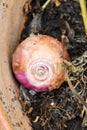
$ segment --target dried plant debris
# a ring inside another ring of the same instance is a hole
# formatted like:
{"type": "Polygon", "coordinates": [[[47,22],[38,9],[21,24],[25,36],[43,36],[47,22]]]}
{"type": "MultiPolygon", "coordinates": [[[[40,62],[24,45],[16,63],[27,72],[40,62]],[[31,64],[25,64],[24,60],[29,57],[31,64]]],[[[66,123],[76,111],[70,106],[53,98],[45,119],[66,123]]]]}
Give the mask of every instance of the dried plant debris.
{"type": "MultiPolygon", "coordinates": [[[[70,63],[66,63],[68,64],[67,68],[69,73],[69,77],[76,91],[82,98],[85,102],[87,99],[87,37],[85,34],[84,26],[83,21],[81,14],[80,4],[79,4],[78,0],[72,0],[74,1],[68,0],[52,0],[49,4],[44,10],[42,13],[41,9],[42,5],[47,1],[45,0],[32,0],[29,4],[29,12],[27,11],[24,13],[27,15],[28,19],[25,24],[25,28],[22,33],[21,37],[21,41],[23,40],[30,35],[31,32],[34,32],[36,34],[41,33],[39,34],[44,34],[52,36],[62,41],[64,45],[68,44],[68,50],[70,55],[71,61],[70,63]],[[36,19],[37,14],[40,15],[36,19]],[[36,26],[31,26],[34,25],[36,26]]],[[[40,93],[34,94],[27,92],[26,88],[27,97],[25,98],[22,97],[20,100],[24,111],[27,114],[31,121],[34,130],[40,130],[38,129],[45,130],[84,130],[87,126],[87,113],[84,108],[84,106],[73,94],[68,85],[66,81],[58,90],[55,90],[51,92],[45,93],[40,93]]],[[[86,3],[87,5],[87,0],[86,3]]]]}

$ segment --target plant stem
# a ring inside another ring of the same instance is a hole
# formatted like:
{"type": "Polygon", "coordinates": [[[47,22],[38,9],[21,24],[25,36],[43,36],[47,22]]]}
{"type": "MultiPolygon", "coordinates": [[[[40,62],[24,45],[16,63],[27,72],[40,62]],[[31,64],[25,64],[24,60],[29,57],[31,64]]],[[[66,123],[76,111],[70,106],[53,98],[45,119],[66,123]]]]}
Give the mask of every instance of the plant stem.
{"type": "Polygon", "coordinates": [[[86,0],[79,0],[81,11],[84,24],[85,30],[86,36],[87,34],[87,13],[86,4],[86,0]]]}
{"type": "Polygon", "coordinates": [[[51,1],[52,0],[48,0],[43,4],[42,9],[43,11],[51,1]]]}

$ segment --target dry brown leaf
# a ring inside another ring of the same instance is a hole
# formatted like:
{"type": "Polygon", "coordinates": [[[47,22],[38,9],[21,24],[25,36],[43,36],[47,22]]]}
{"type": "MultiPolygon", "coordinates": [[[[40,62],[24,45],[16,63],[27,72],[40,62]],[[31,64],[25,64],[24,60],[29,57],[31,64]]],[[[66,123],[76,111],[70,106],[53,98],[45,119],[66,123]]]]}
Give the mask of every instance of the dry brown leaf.
{"type": "Polygon", "coordinates": [[[55,5],[57,7],[61,5],[61,2],[58,0],[53,0],[53,2],[55,5]]]}

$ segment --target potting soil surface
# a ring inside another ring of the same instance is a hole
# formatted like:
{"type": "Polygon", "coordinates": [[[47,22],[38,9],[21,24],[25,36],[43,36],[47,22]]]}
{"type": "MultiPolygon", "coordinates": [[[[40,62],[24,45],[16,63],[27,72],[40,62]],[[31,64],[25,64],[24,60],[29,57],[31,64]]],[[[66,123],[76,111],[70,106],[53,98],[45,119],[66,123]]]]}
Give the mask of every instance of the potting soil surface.
{"type": "MultiPolygon", "coordinates": [[[[36,30],[34,30],[34,32],[37,36],[38,33],[43,34],[49,35],[54,37],[61,41],[62,39],[63,41],[62,36],[64,36],[65,40],[64,40],[70,55],[71,61],[75,67],[82,66],[84,70],[77,73],[71,73],[70,78],[72,82],[72,83],[76,90],[82,97],[86,102],[87,98],[87,36],[86,36],[83,22],[81,12],[80,6],[78,0],[60,0],[60,2],[57,0],[49,3],[49,4],[44,11],[41,11],[41,7],[45,2],[47,0],[32,0],[30,4],[29,13],[26,8],[23,9],[24,13],[27,17],[28,18],[25,24],[25,27],[22,33],[21,37],[21,41],[28,37],[30,34],[32,29],[33,21],[37,23],[37,21],[34,21],[34,16],[38,14],[39,14],[38,21],[37,25],[36,30]]],[[[86,113],[82,103],[73,95],[67,83],[68,82],[64,82],[59,89],[50,92],[46,92],[38,93],[34,95],[28,92],[29,101],[26,101],[22,95],[21,98],[21,102],[23,109],[24,112],[26,113],[30,120],[32,124],[33,129],[36,130],[86,130],[87,124],[86,113]]]]}

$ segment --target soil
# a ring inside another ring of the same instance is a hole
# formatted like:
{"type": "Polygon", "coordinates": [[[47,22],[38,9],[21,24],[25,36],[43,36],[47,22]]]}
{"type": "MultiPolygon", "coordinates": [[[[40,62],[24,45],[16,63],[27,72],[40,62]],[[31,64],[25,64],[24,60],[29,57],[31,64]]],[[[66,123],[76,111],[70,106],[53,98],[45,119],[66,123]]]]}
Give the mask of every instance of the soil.
{"type": "MultiPolygon", "coordinates": [[[[76,87],[76,91],[81,95],[84,100],[86,100],[87,96],[87,67],[87,37],[85,34],[84,26],[81,14],[81,12],[78,0],[60,0],[60,5],[58,6],[53,2],[50,3],[42,13],[41,8],[41,7],[44,3],[47,0],[36,0],[32,0],[30,4],[29,13],[24,7],[24,13],[28,18],[25,24],[25,28],[22,33],[21,37],[21,41],[28,37],[30,34],[32,32],[36,34],[41,33],[39,34],[44,34],[52,36],[56,38],[61,41],[64,40],[64,45],[67,46],[69,54],[70,54],[71,61],[76,67],[78,66],[82,66],[84,70],[83,70],[78,73],[71,73],[69,78],[73,78],[72,82],[75,87],[76,87]],[[39,23],[35,20],[33,16],[36,16],[38,13],[39,15],[38,19],[39,23]],[[33,28],[33,24],[35,24],[36,28],[33,28]],[[62,36],[64,36],[64,39],[62,39],[62,36]]],[[[85,114],[83,105],[72,93],[67,83],[68,82],[64,82],[58,90],[56,90],[49,92],[37,93],[34,95],[28,92],[29,101],[27,100],[22,96],[21,98],[21,102],[23,109],[23,110],[27,115],[31,121],[33,129],[36,130],[86,130],[87,124],[87,119],[84,121],[86,121],[86,125],[82,127],[83,119],[85,118],[85,114]]]]}

